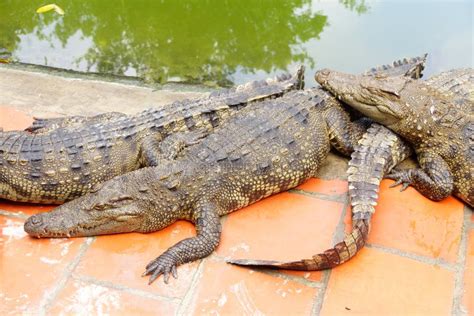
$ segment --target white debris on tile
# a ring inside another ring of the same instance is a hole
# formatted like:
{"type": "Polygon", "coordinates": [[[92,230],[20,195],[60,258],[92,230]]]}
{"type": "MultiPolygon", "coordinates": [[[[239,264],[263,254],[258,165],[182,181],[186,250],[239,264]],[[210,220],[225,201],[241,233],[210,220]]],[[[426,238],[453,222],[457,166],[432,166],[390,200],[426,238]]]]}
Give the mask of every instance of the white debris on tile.
{"type": "Polygon", "coordinates": [[[109,315],[120,308],[120,295],[116,291],[108,289],[104,287],[92,284],[86,284],[79,282],[75,282],[74,286],[78,289],[77,290],[72,298],[70,298],[65,302],[66,306],[60,315],[68,315],[72,314],[77,315],[109,315]]]}
{"type": "Polygon", "coordinates": [[[60,263],[62,261],[58,260],[52,259],[44,257],[40,257],[40,261],[44,263],[52,265],[60,263]]]}
{"type": "Polygon", "coordinates": [[[264,314],[257,307],[253,301],[248,291],[247,287],[243,281],[237,283],[230,286],[230,290],[235,296],[240,306],[244,309],[244,314],[248,315],[263,316],[264,314]]]}
{"type": "Polygon", "coordinates": [[[3,242],[7,243],[11,242],[13,240],[17,240],[22,238],[26,236],[27,235],[25,231],[24,232],[23,224],[22,222],[14,221],[16,220],[7,219],[5,224],[2,228],[2,236],[6,236],[7,240],[3,242]]]}
{"type": "Polygon", "coordinates": [[[223,292],[217,302],[219,307],[221,307],[225,305],[227,301],[227,295],[224,293],[223,292]]]}

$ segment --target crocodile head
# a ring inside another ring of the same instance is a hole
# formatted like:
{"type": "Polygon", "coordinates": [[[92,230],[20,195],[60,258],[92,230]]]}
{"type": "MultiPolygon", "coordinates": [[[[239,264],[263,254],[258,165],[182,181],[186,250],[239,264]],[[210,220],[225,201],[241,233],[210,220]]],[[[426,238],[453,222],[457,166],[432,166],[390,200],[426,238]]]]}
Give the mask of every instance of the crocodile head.
{"type": "Polygon", "coordinates": [[[66,203],[49,212],[37,214],[27,219],[24,226],[25,232],[34,237],[76,237],[129,232],[148,232],[158,230],[170,224],[169,219],[177,204],[175,194],[164,186],[160,184],[152,168],[145,168],[109,180],[88,194],[66,203]]]}
{"type": "Polygon", "coordinates": [[[324,88],[328,90],[339,99],[351,106],[363,114],[388,127],[395,125],[406,116],[406,107],[404,102],[402,102],[400,95],[407,82],[412,79],[401,76],[390,77],[386,76],[368,76],[347,74],[325,69],[316,73],[315,78],[318,83],[324,88]]]}

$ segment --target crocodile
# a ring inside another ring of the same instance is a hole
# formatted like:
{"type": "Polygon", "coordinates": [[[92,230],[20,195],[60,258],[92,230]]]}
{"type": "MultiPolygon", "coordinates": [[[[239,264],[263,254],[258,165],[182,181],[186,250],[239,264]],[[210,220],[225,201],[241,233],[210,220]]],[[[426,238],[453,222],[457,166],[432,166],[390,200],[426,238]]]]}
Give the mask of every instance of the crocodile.
{"type": "MultiPolygon", "coordinates": [[[[310,259],[305,259],[294,261],[257,260],[253,259],[233,259],[226,261],[232,264],[255,268],[289,269],[298,270],[319,270],[337,267],[355,256],[365,245],[370,229],[371,219],[377,205],[378,193],[381,180],[399,163],[412,154],[413,150],[402,138],[385,127],[373,122],[359,142],[351,156],[347,172],[348,178],[350,203],[352,207],[352,230],[343,240],[324,252],[315,255],[310,259]]],[[[458,69],[444,72],[425,81],[425,83],[438,90],[450,95],[456,104],[463,104],[473,101],[474,81],[474,71],[467,69],[458,69]]],[[[417,77],[422,77],[420,72],[417,77]]]]}
{"type": "MultiPolygon", "coordinates": [[[[105,123],[109,121],[122,117],[126,117],[126,114],[118,112],[109,112],[89,117],[87,116],[71,116],[51,118],[40,118],[34,117],[34,120],[31,126],[28,127],[24,130],[34,133],[45,133],[61,127],[77,127],[83,124],[105,123]]],[[[364,72],[364,75],[375,76],[375,75],[386,74],[390,75],[393,73],[404,75],[408,75],[415,79],[421,77],[425,62],[426,62],[427,54],[413,58],[407,58],[396,60],[391,64],[386,64],[376,67],[374,67],[364,72]]],[[[442,82],[445,83],[446,79],[442,82]]]]}
{"type": "MultiPolygon", "coordinates": [[[[366,129],[351,121],[339,102],[327,92],[319,88],[309,90],[291,92],[280,98],[261,102],[258,107],[248,107],[240,111],[203,140],[185,147],[177,157],[155,167],[147,167],[113,178],[88,194],[60,206],[53,211],[32,216],[25,223],[25,232],[34,237],[70,237],[91,236],[135,231],[144,233],[159,230],[179,219],[189,220],[196,225],[197,236],[179,242],[150,263],[146,268],[144,275],[150,275],[149,284],[163,274],[166,283],[171,275],[176,276],[176,266],[202,258],[210,254],[218,246],[221,230],[219,217],[253,203],[270,195],[295,187],[315,174],[332,146],[342,153],[348,155],[353,151],[355,145],[366,129]]],[[[178,137],[195,139],[191,133],[172,134],[168,139],[178,137]]],[[[417,58],[411,61],[421,63],[417,58]]]]}
{"type": "Polygon", "coordinates": [[[180,218],[195,223],[197,236],[186,239],[171,247],[146,267],[145,275],[150,275],[149,284],[163,273],[166,283],[172,273],[176,277],[176,266],[202,258],[212,253],[219,243],[221,228],[219,217],[273,194],[295,187],[315,174],[330,150],[330,144],[344,153],[352,151],[356,133],[363,133],[362,129],[352,129],[353,124],[338,102],[319,96],[320,89],[291,92],[278,99],[261,102],[258,107],[249,107],[240,111],[211,134],[198,143],[185,148],[186,153],[173,160],[155,167],[146,167],[114,178],[102,184],[98,190],[59,206],[53,211],[32,216],[25,223],[25,231],[33,237],[66,237],[89,236],[133,231],[146,233],[162,229],[180,218]]]}
{"type": "Polygon", "coordinates": [[[205,97],[193,100],[177,101],[167,106],[149,109],[132,116],[115,113],[102,114],[94,117],[73,117],[39,120],[28,131],[12,131],[0,133],[0,198],[16,201],[55,204],[59,204],[85,194],[97,185],[116,176],[144,166],[155,166],[163,158],[160,151],[161,141],[171,134],[182,131],[200,131],[202,138],[234,113],[251,103],[264,99],[279,96],[291,90],[303,88],[304,67],[300,66],[294,75],[282,75],[274,79],[250,82],[227,90],[216,91],[205,97]]]}
{"type": "MultiPolygon", "coordinates": [[[[414,148],[420,167],[390,173],[387,177],[396,180],[395,185],[402,184],[402,191],[411,185],[426,197],[436,201],[442,200],[452,193],[472,207],[474,206],[474,103],[471,98],[472,90],[466,88],[466,97],[463,101],[455,100],[452,93],[447,93],[438,87],[433,87],[428,83],[417,81],[404,77],[374,77],[351,75],[329,70],[322,70],[317,73],[316,78],[321,85],[349,105],[398,134],[414,148]]],[[[472,76],[472,69],[458,70],[466,73],[468,78],[472,76]]]]}

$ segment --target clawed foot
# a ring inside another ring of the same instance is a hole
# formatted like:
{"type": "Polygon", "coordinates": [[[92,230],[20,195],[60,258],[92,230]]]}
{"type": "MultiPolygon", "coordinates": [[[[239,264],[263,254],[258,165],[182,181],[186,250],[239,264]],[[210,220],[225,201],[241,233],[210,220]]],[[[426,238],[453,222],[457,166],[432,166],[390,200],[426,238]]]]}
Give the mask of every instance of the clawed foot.
{"type": "Polygon", "coordinates": [[[411,171],[409,168],[408,170],[396,171],[394,171],[387,175],[386,178],[394,180],[396,182],[389,186],[390,188],[395,187],[401,184],[402,184],[402,188],[399,190],[402,191],[406,190],[408,186],[412,185],[411,176],[411,171]]]}
{"type": "Polygon", "coordinates": [[[141,275],[144,276],[151,275],[148,283],[149,285],[154,281],[161,275],[163,274],[165,283],[168,284],[169,279],[171,274],[176,280],[178,276],[176,260],[171,254],[164,253],[149,263],[146,267],[146,271],[141,275]]]}

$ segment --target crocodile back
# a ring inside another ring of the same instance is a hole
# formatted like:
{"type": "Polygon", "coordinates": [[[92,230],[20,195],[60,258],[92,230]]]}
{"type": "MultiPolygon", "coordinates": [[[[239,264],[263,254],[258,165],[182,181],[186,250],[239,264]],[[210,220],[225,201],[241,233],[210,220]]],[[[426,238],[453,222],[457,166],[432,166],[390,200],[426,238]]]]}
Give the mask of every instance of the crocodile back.
{"type": "Polygon", "coordinates": [[[253,82],[213,93],[203,98],[192,100],[177,101],[166,107],[146,110],[134,116],[122,116],[108,121],[89,124],[82,124],[72,127],[60,127],[41,134],[33,134],[17,131],[0,133],[0,197],[17,201],[45,203],[61,203],[89,192],[92,187],[113,177],[139,168],[142,162],[141,155],[141,145],[144,138],[152,134],[158,141],[175,132],[199,129],[209,132],[234,113],[255,101],[282,95],[290,90],[302,88],[303,67],[299,67],[295,75],[283,75],[274,79],[253,82]]]}
{"type": "Polygon", "coordinates": [[[186,198],[191,204],[198,198],[205,196],[212,199],[213,194],[219,195],[219,202],[227,205],[221,209],[226,213],[233,211],[270,195],[296,186],[315,174],[317,169],[328,154],[330,146],[326,124],[323,118],[324,102],[313,90],[292,92],[278,99],[265,101],[257,107],[246,109],[238,113],[222,126],[197,145],[190,147],[182,159],[157,168],[156,172],[167,186],[187,196],[191,194],[194,198],[186,198]]]}

